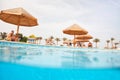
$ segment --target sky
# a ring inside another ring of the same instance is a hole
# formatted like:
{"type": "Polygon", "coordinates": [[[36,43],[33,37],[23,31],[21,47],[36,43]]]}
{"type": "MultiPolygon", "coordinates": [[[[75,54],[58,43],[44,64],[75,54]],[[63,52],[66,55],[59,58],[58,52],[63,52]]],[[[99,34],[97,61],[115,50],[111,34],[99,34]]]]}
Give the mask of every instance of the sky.
{"type": "MultiPolygon", "coordinates": [[[[96,38],[100,39],[100,43],[99,46],[104,46],[106,40],[110,40],[111,37],[115,38],[116,43],[117,42],[120,41],[120,4],[120,0],[0,0],[0,10],[3,10],[13,8],[21,7],[23,8],[32,15],[37,18],[39,26],[29,27],[20,26],[19,32],[25,35],[26,36],[33,34],[37,36],[40,36],[44,38],[47,38],[51,36],[62,38],[64,37],[72,39],[73,37],[73,36],[65,34],[64,35],[62,31],[68,27],[74,24],[77,24],[88,31],[90,35],[92,35],[94,40],[94,38],[96,38]]],[[[16,31],[17,28],[16,25],[11,24],[4,22],[0,20],[0,32],[9,32],[12,30],[16,31]]]]}

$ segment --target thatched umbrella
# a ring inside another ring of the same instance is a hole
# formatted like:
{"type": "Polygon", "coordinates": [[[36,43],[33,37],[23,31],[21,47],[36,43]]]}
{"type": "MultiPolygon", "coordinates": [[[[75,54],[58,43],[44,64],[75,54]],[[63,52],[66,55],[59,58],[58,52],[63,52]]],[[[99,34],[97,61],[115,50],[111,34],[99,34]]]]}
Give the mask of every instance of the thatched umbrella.
{"type": "Polygon", "coordinates": [[[76,34],[75,39],[92,39],[93,37],[91,35],[87,34],[85,35],[77,35],[76,34]]]}
{"type": "Polygon", "coordinates": [[[11,9],[3,10],[0,12],[0,18],[1,20],[6,22],[9,23],[16,25],[17,25],[17,34],[19,31],[19,26],[26,26],[30,27],[38,25],[37,20],[36,18],[31,15],[26,11],[22,8],[15,8],[11,9]]]}
{"type": "MultiPolygon", "coordinates": [[[[69,27],[64,30],[63,29],[63,33],[71,35],[74,35],[74,39],[75,39],[75,35],[83,35],[88,33],[88,31],[87,31],[78,25],[77,24],[73,24],[73,25],[69,27]]],[[[74,45],[75,47],[75,43],[73,43],[74,45]]]]}

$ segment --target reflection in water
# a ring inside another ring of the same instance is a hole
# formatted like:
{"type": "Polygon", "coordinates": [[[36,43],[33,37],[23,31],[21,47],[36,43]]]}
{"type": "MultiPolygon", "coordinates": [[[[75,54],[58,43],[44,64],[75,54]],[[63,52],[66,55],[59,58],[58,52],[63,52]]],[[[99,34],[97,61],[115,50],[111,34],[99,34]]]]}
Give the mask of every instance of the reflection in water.
{"type": "Polygon", "coordinates": [[[62,62],[62,66],[67,67],[86,67],[91,64],[91,62],[89,58],[89,55],[85,53],[87,52],[79,51],[71,51],[73,52],[68,51],[68,55],[64,56],[62,56],[63,60],[62,62]],[[69,52],[70,52],[70,53],[69,54],[69,52]],[[70,54],[72,55],[69,55],[70,54]]]}
{"type": "Polygon", "coordinates": [[[0,59],[1,61],[12,62],[16,62],[22,58],[22,56],[25,56],[26,54],[26,52],[24,48],[20,47],[2,47],[2,49],[0,51],[1,51],[0,55],[0,59]]]}
{"type": "Polygon", "coordinates": [[[118,51],[114,51],[116,52],[112,51],[112,52],[107,50],[108,51],[104,50],[100,50],[102,51],[97,50],[97,51],[93,49],[89,50],[77,50],[65,51],[66,55],[67,53],[68,55],[61,56],[63,57],[62,65],[65,67],[85,67],[83,68],[87,67],[85,68],[96,67],[120,67],[120,55],[118,51]],[[71,54],[73,55],[70,55],[71,54]]]}
{"type": "Polygon", "coordinates": [[[99,61],[97,57],[95,57],[92,59],[96,62],[98,62],[99,61]]]}

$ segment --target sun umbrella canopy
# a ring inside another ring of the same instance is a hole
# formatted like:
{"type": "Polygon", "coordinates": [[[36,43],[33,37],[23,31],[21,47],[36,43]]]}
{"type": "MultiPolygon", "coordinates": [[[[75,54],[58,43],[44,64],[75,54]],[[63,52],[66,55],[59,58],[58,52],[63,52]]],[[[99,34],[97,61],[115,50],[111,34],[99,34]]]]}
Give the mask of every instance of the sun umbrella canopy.
{"type": "Polygon", "coordinates": [[[63,29],[63,33],[71,35],[80,35],[87,34],[89,32],[87,31],[78,25],[77,24],[73,24],[73,25],[69,27],[64,30],[63,29]]]}
{"type": "Polygon", "coordinates": [[[85,35],[76,35],[75,38],[78,39],[92,39],[93,37],[91,35],[87,34],[85,35]]]}
{"type": "MultiPolygon", "coordinates": [[[[73,24],[73,25],[69,27],[64,30],[63,29],[63,33],[71,35],[74,35],[74,39],[75,39],[75,35],[83,35],[88,33],[88,31],[87,31],[78,25],[77,24],[73,24]]],[[[75,41],[73,41],[74,47],[75,45],[75,41]]]]}
{"type": "Polygon", "coordinates": [[[8,23],[10,23],[18,26],[17,31],[18,33],[19,27],[20,26],[26,26],[30,27],[38,25],[37,20],[36,18],[31,15],[26,11],[22,8],[16,8],[12,9],[2,10],[0,13],[0,19],[8,23]]]}

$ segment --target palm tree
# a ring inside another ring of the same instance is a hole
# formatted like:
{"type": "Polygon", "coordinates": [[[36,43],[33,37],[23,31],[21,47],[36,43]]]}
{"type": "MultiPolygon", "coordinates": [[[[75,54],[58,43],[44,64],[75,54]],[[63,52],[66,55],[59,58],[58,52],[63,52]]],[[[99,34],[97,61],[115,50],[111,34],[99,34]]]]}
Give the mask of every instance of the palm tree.
{"type": "Polygon", "coordinates": [[[109,48],[109,46],[110,40],[105,41],[107,42],[107,48],[109,48]]]}
{"type": "Polygon", "coordinates": [[[0,40],[2,40],[2,32],[0,32],[0,40]]]}
{"type": "Polygon", "coordinates": [[[46,46],[47,44],[48,46],[48,41],[47,43],[48,39],[45,39],[46,46]]]}
{"type": "Polygon", "coordinates": [[[50,45],[51,45],[55,42],[53,42],[54,37],[52,36],[50,36],[49,41],[50,41],[50,45]]]}
{"type": "Polygon", "coordinates": [[[39,43],[40,45],[42,38],[43,37],[37,37],[37,40],[39,40],[38,44],[39,43]]]}
{"type": "Polygon", "coordinates": [[[118,44],[120,43],[117,42],[113,44],[115,44],[115,49],[116,49],[118,44]]]}
{"type": "Polygon", "coordinates": [[[57,46],[58,44],[58,43],[60,40],[60,38],[56,38],[55,40],[57,41],[57,46]]]}
{"type": "Polygon", "coordinates": [[[64,41],[66,41],[68,39],[64,37],[63,40],[64,41]]]}
{"type": "Polygon", "coordinates": [[[52,36],[50,36],[50,39],[54,39],[54,37],[52,36]]]}
{"type": "Polygon", "coordinates": [[[39,37],[40,41],[41,44],[42,37],[39,37]]]}
{"type": "Polygon", "coordinates": [[[97,44],[97,43],[101,41],[97,38],[96,38],[92,41],[96,43],[96,49],[98,47],[97,44]]]}
{"type": "Polygon", "coordinates": [[[111,45],[113,49],[113,41],[115,40],[112,36],[111,41],[111,45]]]}

